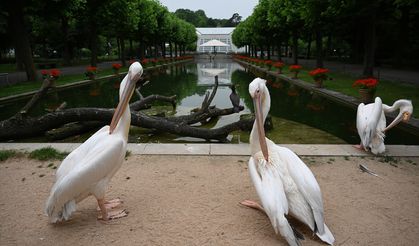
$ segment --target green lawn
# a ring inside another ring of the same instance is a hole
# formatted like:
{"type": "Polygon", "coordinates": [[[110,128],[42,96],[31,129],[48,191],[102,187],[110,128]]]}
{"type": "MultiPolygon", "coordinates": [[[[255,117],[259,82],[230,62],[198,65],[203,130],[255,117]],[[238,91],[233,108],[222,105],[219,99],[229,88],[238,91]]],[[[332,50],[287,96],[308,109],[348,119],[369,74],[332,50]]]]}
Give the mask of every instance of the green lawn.
{"type": "MultiPolygon", "coordinates": [[[[419,86],[399,82],[380,80],[375,95],[381,97],[384,103],[388,105],[392,105],[396,100],[401,99],[407,99],[412,100],[413,106],[414,107],[413,114],[414,118],[419,118],[419,86]]],[[[359,97],[358,89],[351,86],[357,78],[347,74],[330,72],[329,76],[332,80],[327,80],[323,82],[324,87],[330,90],[341,92],[343,94],[349,95],[355,97],[359,97]]],[[[304,81],[315,84],[313,78],[308,74],[310,70],[304,69],[299,72],[298,78],[304,81]]],[[[282,71],[284,75],[291,77],[293,74],[289,72],[288,68],[284,68],[282,71]]]]}
{"type": "MultiPolygon", "coordinates": [[[[2,87],[0,91],[0,97],[4,97],[32,91],[37,90],[39,89],[42,83],[41,81],[31,81],[29,82],[24,82],[16,84],[9,86],[2,87]]],[[[63,85],[85,80],[87,79],[85,75],[83,74],[79,74],[77,75],[62,75],[56,82],[57,85],[63,85]]],[[[98,71],[97,78],[113,74],[113,70],[114,69],[111,68],[107,69],[102,69],[98,71]]],[[[120,69],[120,73],[128,72],[128,68],[123,67],[120,69]]]]}

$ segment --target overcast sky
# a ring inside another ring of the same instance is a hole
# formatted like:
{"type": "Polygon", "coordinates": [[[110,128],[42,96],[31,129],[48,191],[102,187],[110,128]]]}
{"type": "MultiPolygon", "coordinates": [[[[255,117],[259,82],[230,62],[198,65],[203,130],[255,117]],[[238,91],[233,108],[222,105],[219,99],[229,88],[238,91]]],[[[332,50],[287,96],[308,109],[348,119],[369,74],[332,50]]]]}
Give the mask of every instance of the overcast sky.
{"type": "Polygon", "coordinates": [[[219,18],[228,19],[235,13],[239,13],[239,15],[243,17],[243,20],[248,17],[252,13],[254,8],[258,2],[258,0],[159,0],[162,4],[168,8],[170,12],[174,12],[180,8],[188,9],[196,11],[196,10],[201,9],[205,11],[207,17],[221,19],[219,18]]]}

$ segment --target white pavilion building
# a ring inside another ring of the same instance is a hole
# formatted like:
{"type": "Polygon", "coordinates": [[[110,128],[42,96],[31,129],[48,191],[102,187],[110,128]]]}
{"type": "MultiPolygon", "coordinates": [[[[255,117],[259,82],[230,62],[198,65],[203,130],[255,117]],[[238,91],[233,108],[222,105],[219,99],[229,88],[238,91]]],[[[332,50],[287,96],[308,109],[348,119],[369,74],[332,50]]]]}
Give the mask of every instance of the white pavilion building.
{"type": "Polygon", "coordinates": [[[218,27],[214,28],[196,28],[196,32],[198,37],[197,44],[197,52],[203,53],[212,52],[214,51],[214,47],[206,46],[208,47],[199,46],[212,40],[217,40],[223,43],[227,44],[227,46],[219,46],[215,47],[216,51],[222,53],[230,53],[245,52],[244,48],[238,48],[233,44],[232,39],[232,34],[235,28],[236,27],[218,27]]]}

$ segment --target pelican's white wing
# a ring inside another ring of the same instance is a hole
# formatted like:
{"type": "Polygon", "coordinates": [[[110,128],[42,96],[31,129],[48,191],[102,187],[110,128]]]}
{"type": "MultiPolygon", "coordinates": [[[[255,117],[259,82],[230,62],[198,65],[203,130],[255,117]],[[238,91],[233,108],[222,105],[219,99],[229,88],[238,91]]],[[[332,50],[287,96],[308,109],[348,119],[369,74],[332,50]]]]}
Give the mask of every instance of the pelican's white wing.
{"type": "Polygon", "coordinates": [[[371,143],[375,137],[383,139],[384,135],[381,131],[377,131],[377,126],[379,126],[379,122],[384,120],[384,126],[385,124],[385,119],[383,113],[382,106],[382,102],[380,98],[376,96],[375,102],[367,105],[365,105],[362,103],[358,106],[357,113],[357,121],[356,121],[358,133],[361,139],[362,144],[365,148],[370,147],[371,143]]]}
{"type": "Polygon", "coordinates": [[[56,182],[68,173],[76,166],[79,164],[84,164],[83,160],[96,145],[98,143],[105,137],[104,134],[109,132],[109,126],[104,126],[78,147],[69,154],[62,162],[58,168],[56,172],[56,182]]]}
{"type": "Polygon", "coordinates": [[[295,153],[288,149],[280,146],[276,146],[279,153],[280,159],[285,162],[288,168],[289,174],[297,186],[298,189],[304,197],[309,204],[313,212],[314,218],[319,232],[322,234],[324,233],[324,214],[322,197],[320,188],[313,174],[309,168],[305,164],[295,153]]]}
{"type": "Polygon", "coordinates": [[[288,205],[280,175],[272,165],[264,160],[261,152],[258,152],[255,156],[259,155],[259,158],[256,158],[260,162],[255,164],[255,160],[252,156],[248,162],[250,175],[255,187],[264,209],[269,218],[276,233],[280,233],[287,241],[291,245],[299,245],[298,239],[295,237],[294,233],[285,216],[288,212],[288,205]]]}
{"type": "Polygon", "coordinates": [[[89,194],[92,194],[99,198],[104,196],[106,186],[113,175],[121,165],[125,154],[124,149],[126,145],[123,139],[117,135],[105,133],[97,135],[97,140],[87,153],[80,159],[76,157],[79,163],[75,163],[68,173],[63,173],[53,186],[47,204],[46,210],[52,222],[56,222],[57,220],[68,219],[71,213],[75,211],[75,204],[78,199],[83,198],[89,194]]]}

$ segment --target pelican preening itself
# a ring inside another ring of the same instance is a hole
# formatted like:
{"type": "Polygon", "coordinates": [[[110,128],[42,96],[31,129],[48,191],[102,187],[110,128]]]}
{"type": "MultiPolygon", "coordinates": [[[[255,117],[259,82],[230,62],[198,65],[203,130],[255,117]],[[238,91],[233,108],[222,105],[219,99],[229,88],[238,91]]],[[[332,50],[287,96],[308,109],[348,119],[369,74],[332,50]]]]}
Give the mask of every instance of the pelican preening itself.
{"type": "Polygon", "coordinates": [[[369,148],[373,154],[381,154],[385,152],[385,147],[384,142],[385,132],[392,128],[402,121],[407,122],[410,118],[413,111],[412,101],[403,99],[398,100],[391,106],[382,103],[382,98],[376,97],[374,102],[366,105],[363,103],[359,104],[357,111],[357,119],[356,124],[358,133],[361,139],[361,144],[354,147],[368,151],[369,148]],[[385,113],[397,111],[395,110],[399,110],[399,113],[395,119],[386,127],[386,122],[385,113]]]}
{"type": "Polygon", "coordinates": [[[264,127],[264,122],[270,109],[270,95],[263,79],[256,78],[249,85],[249,92],[254,101],[255,111],[255,121],[250,136],[251,156],[249,162],[249,169],[250,175],[262,204],[262,206],[252,201],[246,200],[241,203],[250,207],[259,209],[265,212],[269,218],[276,233],[280,233],[290,245],[300,245],[298,238],[301,238],[301,234],[297,233],[290,225],[285,215],[290,214],[304,223],[317,234],[320,239],[329,244],[333,244],[334,238],[324,221],[324,214],[322,197],[320,188],[314,176],[310,170],[295,153],[286,148],[280,147],[265,137],[264,127]]]}
{"type": "Polygon", "coordinates": [[[120,200],[105,201],[105,192],[112,177],[121,166],[125,156],[131,119],[131,115],[129,107],[129,101],[135,88],[136,83],[140,78],[143,72],[143,69],[140,63],[136,62],[131,65],[127,74],[121,83],[119,94],[119,102],[112,119],[110,126],[105,126],[99,130],[81,145],[72,152],[63,160],[56,173],[56,180],[46,204],[46,211],[51,222],[54,223],[58,221],[67,220],[76,209],[76,204],[90,195],[93,195],[97,200],[101,212],[101,216],[103,220],[118,218],[126,216],[125,210],[113,211],[108,211],[112,208],[120,204],[120,200]]]}

